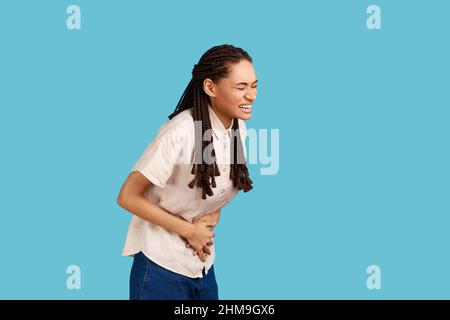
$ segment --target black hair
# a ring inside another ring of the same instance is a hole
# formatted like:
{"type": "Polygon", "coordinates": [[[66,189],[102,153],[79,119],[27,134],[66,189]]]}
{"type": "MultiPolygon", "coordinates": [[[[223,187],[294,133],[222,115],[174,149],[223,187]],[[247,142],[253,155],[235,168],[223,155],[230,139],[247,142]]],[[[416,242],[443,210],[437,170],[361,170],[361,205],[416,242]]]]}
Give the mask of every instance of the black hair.
{"type": "MultiPolygon", "coordinates": [[[[196,176],[188,185],[191,189],[195,186],[203,188],[202,199],[206,199],[206,195],[213,196],[212,188],[216,188],[215,176],[221,175],[215,160],[215,149],[210,150],[212,159],[205,160],[202,156],[206,147],[209,143],[213,143],[213,138],[211,134],[211,142],[205,141],[198,141],[197,137],[203,137],[206,130],[211,129],[208,107],[210,97],[203,91],[203,81],[208,78],[215,82],[229,74],[229,64],[238,62],[243,59],[252,62],[250,55],[245,50],[226,44],[213,47],[206,51],[201,57],[198,63],[194,65],[192,72],[192,78],[183,93],[174,111],[168,118],[171,119],[181,112],[188,109],[192,108],[193,121],[201,121],[202,133],[196,132],[196,139],[195,143],[202,143],[202,148],[195,148],[195,159],[202,159],[194,162],[191,173],[196,176]]],[[[243,155],[243,147],[239,132],[239,123],[238,119],[233,119],[232,131],[239,134],[232,134],[230,143],[231,148],[232,162],[230,165],[230,177],[233,181],[233,185],[244,192],[250,191],[253,187],[243,155]]]]}

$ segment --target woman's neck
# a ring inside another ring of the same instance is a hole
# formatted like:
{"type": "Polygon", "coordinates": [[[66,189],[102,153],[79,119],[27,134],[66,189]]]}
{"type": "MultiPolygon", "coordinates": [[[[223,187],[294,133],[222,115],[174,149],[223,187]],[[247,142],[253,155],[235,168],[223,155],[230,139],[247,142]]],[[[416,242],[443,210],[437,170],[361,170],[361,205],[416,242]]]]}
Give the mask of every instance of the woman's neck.
{"type": "Polygon", "coordinates": [[[211,104],[211,107],[216,116],[217,116],[227,130],[230,127],[232,123],[232,118],[226,116],[222,114],[214,104],[211,104]]]}

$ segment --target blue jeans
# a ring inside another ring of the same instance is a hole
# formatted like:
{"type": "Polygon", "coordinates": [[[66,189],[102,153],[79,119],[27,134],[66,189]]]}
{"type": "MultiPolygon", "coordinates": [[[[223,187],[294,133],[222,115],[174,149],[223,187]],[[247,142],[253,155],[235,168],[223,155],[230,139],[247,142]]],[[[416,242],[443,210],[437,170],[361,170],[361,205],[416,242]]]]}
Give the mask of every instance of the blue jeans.
{"type": "Polygon", "coordinates": [[[203,278],[191,278],[168,270],[160,266],[148,258],[141,252],[135,254],[130,276],[130,300],[218,300],[218,289],[214,272],[214,266],[211,267],[206,276],[203,269],[203,278]]]}

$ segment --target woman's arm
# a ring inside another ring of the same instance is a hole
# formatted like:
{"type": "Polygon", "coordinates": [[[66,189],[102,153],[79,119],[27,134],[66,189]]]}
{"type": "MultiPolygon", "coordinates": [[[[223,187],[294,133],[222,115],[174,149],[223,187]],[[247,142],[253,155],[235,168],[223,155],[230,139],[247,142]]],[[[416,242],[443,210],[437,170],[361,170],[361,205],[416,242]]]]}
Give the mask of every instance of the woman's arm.
{"type": "Polygon", "coordinates": [[[166,211],[143,196],[144,191],[153,184],[141,173],[137,171],[130,174],[120,190],[117,200],[118,205],[130,212],[151,223],[162,227],[169,231],[176,233],[183,237],[197,250],[202,261],[206,260],[202,249],[216,234],[211,230],[215,223],[209,220],[193,224],[166,211]]]}
{"type": "Polygon", "coordinates": [[[117,200],[119,206],[136,215],[152,223],[183,236],[187,237],[191,231],[192,224],[169,213],[160,207],[146,199],[143,195],[144,191],[153,184],[141,173],[137,171],[130,174],[120,190],[117,200]]]}

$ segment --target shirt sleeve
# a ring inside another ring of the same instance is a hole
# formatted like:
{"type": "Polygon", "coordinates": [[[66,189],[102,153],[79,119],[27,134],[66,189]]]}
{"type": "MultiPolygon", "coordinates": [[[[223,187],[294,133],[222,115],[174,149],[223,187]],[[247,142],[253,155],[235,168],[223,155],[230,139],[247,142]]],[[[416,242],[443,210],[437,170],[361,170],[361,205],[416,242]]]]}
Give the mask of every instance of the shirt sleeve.
{"type": "Polygon", "coordinates": [[[168,146],[165,140],[159,140],[159,139],[151,142],[147,147],[139,159],[132,168],[131,172],[138,171],[142,173],[146,178],[154,184],[160,187],[164,187],[172,174],[175,164],[176,164],[177,154],[176,150],[169,150],[168,146]]]}
{"type": "Polygon", "coordinates": [[[150,181],[154,184],[160,187],[165,187],[174,170],[176,163],[177,165],[186,143],[186,135],[181,131],[174,130],[174,126],[166,124],[162,126],[153,140],[146,148],[139,159],[134,165],[131,171],[139,171],[150,181]]]}

